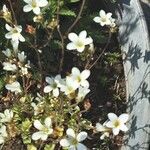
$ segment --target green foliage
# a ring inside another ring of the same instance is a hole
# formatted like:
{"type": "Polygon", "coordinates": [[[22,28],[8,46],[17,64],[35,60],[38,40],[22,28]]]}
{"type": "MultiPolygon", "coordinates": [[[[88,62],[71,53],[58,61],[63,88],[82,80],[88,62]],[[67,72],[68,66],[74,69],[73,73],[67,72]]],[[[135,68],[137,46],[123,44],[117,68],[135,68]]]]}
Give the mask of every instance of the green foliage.
{"type": "Polygon", "coordinates": [[[50,145],[46,144],[44,148],[44,150],[54,150],[56,145],[54,144],[48,144],[50,145]]]}

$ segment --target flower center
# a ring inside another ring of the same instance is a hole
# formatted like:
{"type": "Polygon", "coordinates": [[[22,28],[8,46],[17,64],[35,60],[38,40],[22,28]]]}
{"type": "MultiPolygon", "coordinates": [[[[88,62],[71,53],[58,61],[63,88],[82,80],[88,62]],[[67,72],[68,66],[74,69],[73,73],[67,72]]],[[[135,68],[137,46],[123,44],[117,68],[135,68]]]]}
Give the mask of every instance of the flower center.
{"type": "Polygon", "coordinates": [[[80,48],[84,46],[84,43],[80,40],[79,40],[76,42],[76,46],[80,48]]]}
{"type": "Polygon", "coordinates": [[[78,142],[76,139],[72,139],[71,143],[73,144],[71,145],[77,145],[78,143],[78,142]]]}
{"type": "Polygon", "coordinates": [[[57,88],[57,83],[55,83],[52,85],[53,89],[57,88]]]}
{"type": "Polygon", "coordinates": [[[19,32],[15,29],[14,28],[12,32],[14,33],[12,34],[17,34],[19,32]]]}
{"type": "Polygon", "coordinates": [[[81,79],[79,75],[77,78],[78,83],[79,82],[81,82],[81,79]]]}
{"type": "Polygon", "coordinates": [[[35,0],[32,0],[32,4],[31,4],[34,9],[37,5],[35,0]]]}
{"type": "Polygon", "coordinates": [[[48,133],[49,129],[47,127],[43,127],[42,131],[45,133],[48,133]]]}
{"type": "Polygon", "coordinates": [[[101,20],[102,22],[106,22],[106,17],[102,17],[101,20]]]}
{"type": "Polygon", "coordinates": [[[114,123],[113,123],[116,128],[119,126],[120,126],[120,122],[117,120],[115,120],[114,123]]]}

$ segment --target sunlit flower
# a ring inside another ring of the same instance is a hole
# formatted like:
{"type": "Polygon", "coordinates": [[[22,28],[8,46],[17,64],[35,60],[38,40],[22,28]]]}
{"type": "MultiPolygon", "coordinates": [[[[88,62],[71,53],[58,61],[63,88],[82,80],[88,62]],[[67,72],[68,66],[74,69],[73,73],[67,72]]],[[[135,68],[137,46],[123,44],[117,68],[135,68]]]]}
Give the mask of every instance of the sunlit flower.
{"type": "Polygon", "coordinates": [[[5,113],[0,113],[0,122],[3,122],[1,123],[6,122],[10,122],[12,120],[13,116],[13,111],[11,110],[7,109],[3,112],[5,113]]]}
{"type": "Polygon", "coordinates": [[[22,27],[20,26],[15,26],[14,24],[14,27],[12,27],[7,24],[5,26],[8,31],[9,31],[6,35],[5,33],[5,37],[8,39],[12,39],[13,42],[19,41],[24,42],[25,40],[25,38],[21,35],[22,27]]]}
{"type": "Polygon", "coordinates": [[[77,94],[76,101],[78,102],[82,101],[85,97],[90,91],[91,90],[86,87],[79,87],[78,92],[78,96],[77,94]]]}
{"type": "Polygon", "coordinates": [[[21,71],[22,75],[27,75],[28,73],[28,68],[26,67],[21,67],[21,71]]]}
{"type": "Polygon", "coordinates": [[[27,56],[25,54],[23,50],[22,52],[18,53],[18,58],[20,62],[24,62],[27,56]]]}
{"type": "Polygon", "coordinates": [[[11,12],[10,12],[6,6],[7,5],[3,5],[2,12],[2,17],[8,22],[12,22],[11,12]]]}
{"type": "Polygon", "coordinates": [[[19,82],[17,81],[15,81],[15,82],[8,84],[5,85],[5,88],[10,91],[13,92],[17,93],[21,92],[21,87],[19,82]]]}
{"type": "Polygon", "coordinates": [[[74,93],[75,91],[79,86],[79,85],[72,77],[68,76],[67,75],[65,85],[62,85],[61,87],[61,91],[65,93],[67,95],[74,93]]]}
{"type": "Polygon", "coordinates": [[[41,10],[40,11],[40,7],[45,7],[48,3],[48,1],[46,0],[24,0],[25,4],[26,3],[28,4],[24,6],[23,9],[24,12],[30,12],[32,9],[34,13],[35,14],[37,15],[40,14],[41,10]]]}
{"type": "Polygon", "coordinates": [[[50,117],[47,117],[44,122],[44,125],[42,124],[41,123],[39,120],[35,120],[34,123],[34,127],[40,131],[36,132],[32,135],[32,139],[35,140],[39,140],[39,139],[43,140],[43,141],[47,139],[50,134],[52,134],[53,130],[51,126],[52,126],[52,121],[50,117]]]}
{"type": "Polygon", "coordinates": [[[77,67],[73,67],[71,72],[71,76],[79,85],[80,87],[80,85],[84,87],[89,87],[89,83],[86,79],[90,76],[90,70],[83,70],[81,73],[80,71],[77,67]]]}
{"type": "Polygon", "coordinates": [[[6,126],[4,125],[2,125],[0,129],[0,144],[3,144],[4,143],[6,138],[7,138],[8,135],[6,130],[6,126]]]}
{"type": "Polygon", "coordinates": [[[73,129],[69,128],[68,130],[67,128],[66,135],[67,133],[67,138],[65,138],[61,140],[60,139],[60,144],[63,148],[67,148],[69,150],[87,150],[87,147],[80,142],[84,141],[87,137],[87,133],[85,132],[81,132],[78,134],[75,133],[73,129]]]}
{"type": "Polygon", "coordinates": [[[69,50],[77,50],[79,52],[83,52],[85,48],[85,46],[90,44],[93,43],[93,39],[91,37],[87,37],[87,33],[84,29],[84,31],[82,31],[79,33],[79,37],[76,33],[69,33],[68,37],[71,42],[69,44],[68,43],[66,48],[69,50]]]}
{"type": "Polygon", "coordinates": [[[50,85],[47,85],[44,89],[44,93],[48,93],[52,91],[53,95],[53,96],[58,97],[59,95],[59,87],[61,79],[61,77],[62,76],[58,75],[54,78],[53,77],[49,78],[51,77],[46,77],[45,81],[46,79],[46,82],[50,85]]]}
{"type": "Polygon", "coordinates": [[[104,122],[103,125],[99,123],[96,123],[96,131],[101,132],[102,132],[102,136],[101,134],[100,138],[102,141],[105,137],[109,137],[111,130],[111,129],[106,127],[106,122],[104,122]]]}
{"type": "Polygon", "coordinates": [[[11,50],[7,48],[4,52],[3,50],[2,52],[5,56],[9,58],[10,56],[11,58],[11,50]]]}
{"type": "Polygon", "coordinates": [[[17,66],[14,64],[12,64],[8,62],[3,62],[3,70],[9,71],[13,71],[13,72],[17,70],[17,66]]]}
{"type": "Polygon", "coordinates": [[[101,16],[98,16],[93,19],[96,23],[100,23],[101,26],[108,25],[110,25],[111,27],[112,23],[113,21],[114,23],[114,19],[112,17],[112,13],[107,13],[103,10],[100,10],[99,15],[101,16]]]}
{"type": "Polygon", "coordinates": [[[13,50],[15,53],[16,55],[18,53],[19,41],[18,40],[16,41],[12,41],[11,39],[11,43],[13,50]]]}
{"type": "Polygon", "coordinates": [[[44,105],[43,104],[45,103],[41,102],[37,104],[33,102],[31,104],[32,108],[33,106],[34,111],[34,115],[37,115],[43,112],[44,110],[44,105]]]}
{"type": "Polygon", "coordinates": [[[118,135],[120,130],[125,132],[129,130],[128,129],[126,125],[125,124],[128,120],[129,119],[129,115],[127,114],[122,114],[118,117],[117,115],[113,113],[109,113],[108,116],[108,117],[110,121],[109,120],[106,124],[106,127],[111,128],[114,135],[118,135]]]}

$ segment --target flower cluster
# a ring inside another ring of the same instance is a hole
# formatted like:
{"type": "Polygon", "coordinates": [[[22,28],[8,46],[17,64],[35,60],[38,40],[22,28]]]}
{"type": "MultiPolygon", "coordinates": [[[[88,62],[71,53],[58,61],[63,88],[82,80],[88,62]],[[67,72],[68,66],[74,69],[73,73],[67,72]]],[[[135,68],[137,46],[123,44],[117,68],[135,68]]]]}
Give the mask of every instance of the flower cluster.
{"type": "Polygon", "coordinates": [[[0,113],[0,144],[3,144],[8,137],[7,129],[6,124],[7,122],[7,124],[11,122],[13,118],[13,111],[8,109],[7,109],[3,112],[5,113],[0,113]]]}
{"type": "Polygon", "coordinates": [[[100,139],[104,139],[105,137],[109,137],[110,133],[112,132],[115,136],[119,134],[119,131],[123,131],[124,132],[128,131],[128,129],[126,125],[125,124],[128,120],[129,119],[129,115],[127,114],[122,114],[118,117],[117,115],[113,113],[109,113],[108,115],[108,119],[110,119],[102,124],[104,125],[102,125],[99,123],[96,124],[96,131],[101,132],[103,133],[100,138],[100,139]]]}
{"type": "Polygon", "coordinates": [[[85,97],[90,91],[89,86],[89,81],[88,83],[87,79],[90,75],[90,71],[89,70],[85,70],[81,72],[80,71],[77,67],[73,67],[71,71],[71,74],[64,79],[62,79],[60,75],[56,75],[55,77],[46,77],[45,80],[48,84],[48,85],[44,87],[44,91],[45,93],[49,93],[52,92],[52,94],[54,97],[58,97],[60,94],[60,92],[62,92],[67,96],[71,98],[75,98],[71,96],[73,95],[77,95],[75,99],[79,102],[83,100],[85,97]]]}

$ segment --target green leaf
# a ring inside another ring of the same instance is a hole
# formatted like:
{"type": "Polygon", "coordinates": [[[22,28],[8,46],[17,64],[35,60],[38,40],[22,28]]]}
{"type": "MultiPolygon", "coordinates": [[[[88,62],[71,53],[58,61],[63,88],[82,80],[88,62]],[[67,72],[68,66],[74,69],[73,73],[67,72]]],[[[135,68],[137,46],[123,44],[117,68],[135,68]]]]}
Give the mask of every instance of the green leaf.
{"type": "Polygon", "coordinates": [[[79,2],[81,0],[70,0],[71,3],[79,2]]]}
{"type": "Polygon", "coordinates": [[[52,143],[52,144],[47,145],[49,144],[47,144],[45,145],[44,150],[54,150],[56,145],[52,143]]]}
{"type": "Polygon", "coordinates": [[[60,15],[67,16],[71,16],[76,17],[76,15],[74,11],[70,10],[67,8],[62,8],[59,13],[60,15]]]}

